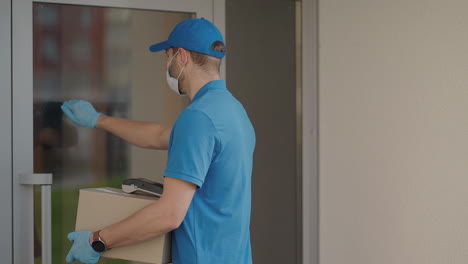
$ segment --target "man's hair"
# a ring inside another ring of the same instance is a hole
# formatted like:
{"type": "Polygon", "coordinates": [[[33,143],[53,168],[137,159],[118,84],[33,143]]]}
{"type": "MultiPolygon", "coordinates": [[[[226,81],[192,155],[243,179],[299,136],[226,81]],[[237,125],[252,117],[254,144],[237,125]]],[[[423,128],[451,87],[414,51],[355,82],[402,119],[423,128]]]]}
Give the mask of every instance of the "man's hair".
{"type": "MultiPolygon", "coordinates": [[[[190,50],[189,51],[190,55],[195,65],[206,72],[211,72],[215,71],[219,73],[221,64],[221,58],[214,57],[206,54],[190,50]]],[[[211,46],[211,50],[212,49],[216,51],[220,51],[225,53],[227,49],[226,48],[223,42],[219,41],[215,41],[211,46]]],[[[172,49],[173,53],[177,52],[178,48],[174,47],[169,48],[172,49]]]]}

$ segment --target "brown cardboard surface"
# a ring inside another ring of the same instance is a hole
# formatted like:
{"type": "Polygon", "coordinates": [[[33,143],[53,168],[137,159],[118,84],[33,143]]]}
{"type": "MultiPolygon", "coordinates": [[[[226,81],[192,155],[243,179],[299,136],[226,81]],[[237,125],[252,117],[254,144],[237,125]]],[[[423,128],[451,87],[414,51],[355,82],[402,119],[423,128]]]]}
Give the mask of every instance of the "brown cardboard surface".
{"type": "MultiPolygon", "coordinates": [[[[125,219],[127,217],[158,199],[157,197],[124,193],[122,190],[113,188],[105,187],[107,188],[82,189],[80,192],[77,216],[76,225],[76,230],[86,230],[95,231],[125,219]]],[[[122,259],[149,263],[162,264],[170,263],[171,259],[171,234],[169,233],[162,236],[137,244],[115,248],[105,252],[102,257],[107,258],[122,259]]]]}

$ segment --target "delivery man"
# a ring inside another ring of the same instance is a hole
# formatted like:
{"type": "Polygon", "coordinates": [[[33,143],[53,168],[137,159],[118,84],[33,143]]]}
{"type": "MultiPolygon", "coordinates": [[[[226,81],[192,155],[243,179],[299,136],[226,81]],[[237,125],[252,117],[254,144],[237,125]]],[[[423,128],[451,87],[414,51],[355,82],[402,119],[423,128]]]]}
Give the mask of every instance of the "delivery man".
{"type": "Polygon", "coordinates": [[[150,51],[155,52],[165,50],[167,57],[167,81],[171,89],[178,94],[187,96],[192,102],[178,117],[173,127],[169,127],[159,124],[133,121],[111,117],[97,112],[89,102],[77,100],[67,101],[61,106],[64,113],[77,125],[93,128],[99,128],[114,134],[137,146],[158,149],[168,149],[168,158],[167,167],[164,173],[164,191],[161,198],[122,221],[100,230],[76,231],[67,235],[73,244],[65,260],[70,263],[76,261],[90,264],[97,263],[104,251],[154,238],[173,230],[172,256],[174,264],[252,264],[250,238],[251,176],[255,137],[254,129],[241,103],[227,90],[225,81],[220,79],[220,65],[226,51],[222,35],[215,25],[205,19],[186,19],[176,26],[166,41],[151,46],[150,51]]]}

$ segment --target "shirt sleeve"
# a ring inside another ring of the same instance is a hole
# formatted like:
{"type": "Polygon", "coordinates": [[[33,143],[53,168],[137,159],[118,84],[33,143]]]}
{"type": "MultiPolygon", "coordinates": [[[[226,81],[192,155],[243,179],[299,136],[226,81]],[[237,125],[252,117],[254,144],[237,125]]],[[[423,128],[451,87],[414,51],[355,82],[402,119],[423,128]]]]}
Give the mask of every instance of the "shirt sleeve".
{"type": "Polygon", "coordinates": [[[209,169],[212,160],[215,154],[215,150],[217,134],[214,125],[207,115],[200,111],[187,109],[181,113],[171,132],[168,154],[167,166],[163,176],[176,178],[190,182],[201,188],[209,169]]]}

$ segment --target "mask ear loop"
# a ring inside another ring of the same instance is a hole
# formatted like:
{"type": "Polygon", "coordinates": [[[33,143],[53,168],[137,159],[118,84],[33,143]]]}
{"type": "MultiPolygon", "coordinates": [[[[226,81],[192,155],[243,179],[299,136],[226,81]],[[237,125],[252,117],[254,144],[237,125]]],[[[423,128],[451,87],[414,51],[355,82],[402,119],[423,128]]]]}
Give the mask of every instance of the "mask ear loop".
{"type": "MultiPolygon", "coordinates": [[[[182,73],[185,68],[185,64],[182,68],[182,69],[177,77],[177,80],[179,80],[179,76],[180,77],[182,73]]],[[[179,51],[180,50],[176,51],[179,52],[179,51]]]]}
{"type": "Polygon", "coordinates": [[[173,60],[178,53],[179,51],[178,49],[177,51],[171,58],[167,64],[167,65],[168,70],[173,60]]]}

